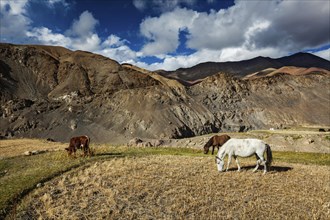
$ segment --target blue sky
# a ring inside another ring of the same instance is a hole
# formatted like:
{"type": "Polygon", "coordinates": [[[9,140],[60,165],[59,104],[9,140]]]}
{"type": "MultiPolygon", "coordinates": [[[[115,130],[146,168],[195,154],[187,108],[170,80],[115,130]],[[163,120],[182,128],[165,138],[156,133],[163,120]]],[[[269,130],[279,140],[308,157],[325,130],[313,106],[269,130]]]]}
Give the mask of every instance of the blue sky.
{"type": "Polygon", "coordinates": [[[182,67],[189,67],[202,62],[213,61],[219,62],[243,60],[259,56],[279,57],[302,51],[308,51],[326,59],[330,60],[330,0],[195,0],[0,0],[0,42],[23,44],[40,44],[61,46],[74,50],[83,50],[101,54],[122,63],[130,63],[151,70],[161,69],[172,70],[182,67]]]}

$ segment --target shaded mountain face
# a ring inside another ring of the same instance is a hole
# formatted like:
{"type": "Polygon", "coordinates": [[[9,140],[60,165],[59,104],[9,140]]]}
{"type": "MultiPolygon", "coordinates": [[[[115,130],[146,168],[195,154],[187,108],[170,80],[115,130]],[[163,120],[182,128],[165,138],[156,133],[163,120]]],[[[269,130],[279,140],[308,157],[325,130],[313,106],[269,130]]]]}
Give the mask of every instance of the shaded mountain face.
{"type": "Polygon", "coordinates": [[[205,78],[213,75],[219,72],[225,72],[237,77],[243,77],[249,74],[263,70],[269,68],[274,68],[278,69],[287,66],[303,67],[307,68],[311,67],[315,67],[327,70],[330,70],[330,62],[324,59],[308,53],[298,53],[293,55],[277,59],[275,59],[264,57],[258,57],[248,60],[233,62],[210,62],[202,63],[192,67],[188,68],[181,68],[175,71],[159,71],[159,73],[166,77],[176,79],[186,84],[186,85],[190,85],[200,81],[205,78]]]}
{"type": "MultiPolygon", "coordinates": [[[[126,143],[134,137],[163,139],[187,137],[221,131],[241,131],[252,129],[306,125],[330,125],[330,110],[328,106],[330,95],[330,72],[321,68],[298,68],[294,67],[265,69],[259,69],[244,78],[238,78],[226,73],[218,73],[193,86],[186,87],[177,81],[128,64],[121,65],[115,61],[96,54],[80,51],[71,51],[61,47],[0,44],[0,135],[10,137],[25,137],[52,138],[59,141],[68,141],[71,136],[87,134],[96,142],[126,143]]],[[[257,58],[246,62],[243,66],[247,69],[246,63],[256,66],[258,62],[268,58],[257,58]]],[[[260,68],[265,68],[265,64],[260,64],[260,68]]]]}

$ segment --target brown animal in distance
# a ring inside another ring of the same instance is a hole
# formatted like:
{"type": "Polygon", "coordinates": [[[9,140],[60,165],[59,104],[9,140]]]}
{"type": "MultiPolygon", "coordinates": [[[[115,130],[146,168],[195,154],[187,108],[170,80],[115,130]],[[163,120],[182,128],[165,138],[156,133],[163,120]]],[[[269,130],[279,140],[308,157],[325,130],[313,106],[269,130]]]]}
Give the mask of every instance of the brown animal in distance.
{"type": "Polygon", "coordinates": [[[215,135],[209,139],[209,140],[204,146],[204,154],[207,154],[209,150],[209,149],[212,145],[212,156],[214,153],[214,148],[217,147],[219,151],[219,148],[230,139],[230,136],[229,136],[225,134],[223,135],[215,135]]]}
{"type": "Polygon", "coordinates": [[[80,136],[76,137],[72,137],[70,140],[70,143],[68,148],[65,148],[65,150],[69,152],[68,153],[69,156],[73,154],[75,156],[77,149],[79,149],[83,150],[83,155],[84,157],[88,155],[91,156],[91,152],[89,146],[90,142],[90,138],[87,136],[80,136]]]}

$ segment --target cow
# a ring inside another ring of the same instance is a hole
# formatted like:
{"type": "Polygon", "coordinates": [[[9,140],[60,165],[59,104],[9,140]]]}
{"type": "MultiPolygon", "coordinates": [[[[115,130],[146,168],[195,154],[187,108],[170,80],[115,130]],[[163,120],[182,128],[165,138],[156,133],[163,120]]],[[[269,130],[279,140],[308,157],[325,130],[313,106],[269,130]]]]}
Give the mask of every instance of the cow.
{"type": "Polygon", "coordinates": [[[69,147],[65,148],[65,150],[69,152],[68,153],[69,156],[73,154],[75,156],[77,149],[79,149],[83,150],[84,154],[83,155],[84,157],[88,155],[89,156],[91,156],[91,152],[89,146],[90,142],[90,138],[87,136],[80,136],[76,137],[72,137],[70,140],[70,142],[69,147]]]}

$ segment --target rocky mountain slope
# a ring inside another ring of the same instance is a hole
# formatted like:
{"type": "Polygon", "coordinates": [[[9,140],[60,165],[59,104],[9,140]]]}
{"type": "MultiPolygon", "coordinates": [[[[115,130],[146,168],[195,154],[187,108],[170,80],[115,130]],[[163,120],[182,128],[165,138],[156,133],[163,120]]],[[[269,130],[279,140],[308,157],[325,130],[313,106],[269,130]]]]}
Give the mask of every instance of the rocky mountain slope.
{"type": "Polygon", "coordinates": [[[80,51],[71,51],[61,47],[0,44],[0,135],[7,137],[27,137],[50,138],[60,141],[66,141],[73,135],[87,134],[96,142],[123,143],[134,137],[163,139],[187,137],[220,131],[242,131],[252,129],[307,125],[315,125],[330,126],[330,111],[329,107],[330,97],[330,72],[321,68],[299,74],[291,74],[280,71],[270,75],[258,74],[265,69],[256,69],[254,77],[237,78],[227,73],[218,73],[193,86],[186,87],[177,81],[127,64],[121,65],[115,61],[96,54],[80,51]]]}

